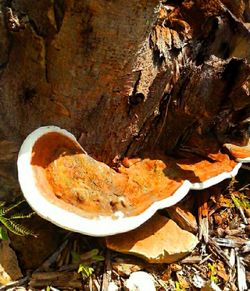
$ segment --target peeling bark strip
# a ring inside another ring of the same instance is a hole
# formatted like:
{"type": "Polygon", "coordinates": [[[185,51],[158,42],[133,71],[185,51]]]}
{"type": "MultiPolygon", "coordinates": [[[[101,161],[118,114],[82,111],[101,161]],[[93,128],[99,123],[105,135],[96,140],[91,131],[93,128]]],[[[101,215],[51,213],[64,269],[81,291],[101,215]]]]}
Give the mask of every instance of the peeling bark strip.
{"type": "MultiPolygon", "coordinates": [[[[110,164],[126,154],[136,155],[142,152],[163,149],[168,153],[181,156],[197,152],[193,144],[196,135],[203,137],[213,135],[222,143],[234,141],[245,144],[248,139],[246,132],[249,123],[246,119],[250,116],[249,79],[250,38],[249,33],[250,11],[245,1],[220,0],[206,1],[162,1],[160,5],[158,0],[145,1],[71,0],[39,1],[35,4],[29,0],[0,1],[0,142],[8,142],[19,145],[26,135],[41,125],[54,124],[70,130],[77,136],[81,136],[81,144],[93,157],[110,164]],[[12,28],[9,24],[16,24],[12,28]]],[[[7,171],[15,182],[14,163],[14,159],[1,163],[0,176],[7,171]]],[[[8,194],[16,189],[16,184],[8,183],[8,194]]],[[[7,146],[6,155],[11,155],[7,146]]]]}

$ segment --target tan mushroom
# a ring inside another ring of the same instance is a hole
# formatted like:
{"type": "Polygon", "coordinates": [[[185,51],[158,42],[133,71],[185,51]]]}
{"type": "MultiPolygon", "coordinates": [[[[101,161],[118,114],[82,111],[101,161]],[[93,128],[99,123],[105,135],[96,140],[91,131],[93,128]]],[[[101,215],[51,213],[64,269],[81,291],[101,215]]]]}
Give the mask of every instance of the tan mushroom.
{"type": "Polygon", "coordinates": [[[67,131],[54,126],[46,126],[37,129],[26,138],[20,150],[18,160],[18,175],[21,188],[26,199],[33,209],[42,217],[68,230],[94,236],[106,236],[129,231],[138,227],[152,216],[159,209],[171,206],[183,199],[190,189],[203,189],[218,183],[223,180],[236,175],[241,164],[232,160],[225,154],[215,150],[207,159],[198,157],[190,159],[176,159],[163,155],[153,158],[148,157],[133,159],[126,159],[117,171],[89,156],[82,148],[74,136],[67,131]]]}

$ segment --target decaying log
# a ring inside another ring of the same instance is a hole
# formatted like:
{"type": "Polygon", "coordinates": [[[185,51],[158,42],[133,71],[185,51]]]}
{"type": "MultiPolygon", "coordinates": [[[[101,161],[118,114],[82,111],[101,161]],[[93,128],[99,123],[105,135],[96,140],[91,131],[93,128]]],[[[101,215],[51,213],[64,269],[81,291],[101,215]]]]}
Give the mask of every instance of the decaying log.
{"type": "Polygon", "coordinates": [[[236,6],[233,0],[193,1],[138,1],[107,1],[98,0],[78,1],[74,0],[40,1],[33,5],[30,0],[0,1],[0,152],[4,144],[4,155],[9,161],[4,161],[0,158],[0,183],[7,186],[0,192],[1,196],[11,193],[17,193],[15,166],[17,150],[25,136],[38,126],[49,124],[59,125],[71,131],[79,138],[82,145],[92,156],[111,165],[124,156],[139,155],[144,152],[153,154],[159,149],[164,149],[168,154],[184,156],[189,155],[202,155],[194,145],[194,135],[203,139],[212,135],[219,144],[232,141],[242,144],[248,140],[247,130],[250,111],[249,84],[249,48],[250,42],[248,26],[250,19],[249,8],[243,0],[236,6]]]}

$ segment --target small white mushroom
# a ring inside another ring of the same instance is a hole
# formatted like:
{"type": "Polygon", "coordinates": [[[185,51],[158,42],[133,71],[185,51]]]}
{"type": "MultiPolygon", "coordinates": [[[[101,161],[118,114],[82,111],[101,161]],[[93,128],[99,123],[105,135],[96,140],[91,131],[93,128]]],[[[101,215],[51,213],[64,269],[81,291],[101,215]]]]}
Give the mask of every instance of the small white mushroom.
{"type": "Polygon", "coordinates": [[[152,275],[143,271],[137,271],[139,272],[135,272],[130,275],[129,279],[126,280],[124,284],[127,289],[127,290],[132,291],[146,291],[144,290],[151,291],[155,291],[156,289],[154,284],[154,280],[152,275]]]}

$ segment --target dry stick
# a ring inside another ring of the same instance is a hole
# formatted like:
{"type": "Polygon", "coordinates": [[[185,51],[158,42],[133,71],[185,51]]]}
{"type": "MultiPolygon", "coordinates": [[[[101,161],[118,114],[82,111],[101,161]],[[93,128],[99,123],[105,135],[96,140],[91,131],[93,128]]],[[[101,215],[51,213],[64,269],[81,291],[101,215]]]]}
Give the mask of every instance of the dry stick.
{"type": "Polygon", "coordinates": [[[26,284],[29,280],[29,276],[27,276],[19,280],[12,282],[0,287],[0,290],[3,291],[8,290],[12,288],[20,286],[26,284]]]}
{"type": "Polygon", "coordinates": [[[32,279],[37,280],[58,280],[64,278],[65,278],[65,274],[67,274],[67,277],[73,277],[75,276],[75,272],[66,272],[52,271],[50,272],[37,272],[32,274],[32,279]]]}
{"type": "Polygon", "coordinates": [[[94,277],[93,282],[95,286],[97,291],[100,291],[101,289],[99,282],[98,283],[97,278],[96,280],[94,277]]]}
{"type": "Polygon", "coordinates": [[[230,251],[230,255],[229,260],[232,267],[236,266],[235,265],[235,256],[236,258],[235,253],[235,249],[232,248],[230,251]]]}
{"type": "Polygon", "coordinates": [[[30,284],[30,286],[34,288],[39,288],[35,290],[40,290],[46,286],[49,286],[53,284],[53,286],[56,286],[57,288],[64,289],[76,289],[83,290],[82,288],[82,284],[81,280],[67,281],[66,280],[60,281],[40,280],[42,281],[32,281],[30,284]]]}
{"type": "Polygon", "coordinates": [[[235,205],[237,209],[238,209],[242,219],[244,223],[244,224],[248,225],[248,221],[244,213],[244,211],[240,205],[235,205]]]}
{"type": "Polygon", "coordinates": [[[72,251],[76,253],[78,253],[78,249],[79,245],[78,246],[78,242],[75,238],[75,240],[69,242],[68,247],[65,247],[63,251],[61,252],[61,256],[60,260],[58,260],[57,264],[57,268],[58,266],[62,268],[70,264],[72,251]]]}
{"type": "MultiPolygon", "coordinates": [[[[54,262],[55,262],[58,256],[61,252],[66,246],[68,242],[68,239],[66,239],[61,245],[49,258],[44,261],[42,265],[35,270],[33,274],[36,272],[40,271],[47,268],[54,262]]],[[[1,287],[0,288],[1,291],[10,289],[10,288],[14,287],[19,286],[28,282],[30,278],[31,277],[27,276],[19,280],[12,282],[1,287]]],[[[70,234],[66,236],[66,238],[69,237],[70,234]]]]}
{"type": "Polygon", "coordinates": [[[246,241],[244,245],[241,247],[240,251],[241,253],[245,253],[250,252],[250,240],[249,240],[247,241],[246,241]]]}
{"type": "Polygon", "coordinates": [[[79,268],[79,263],[71,263],[73,264],[64,265],[59,268],[58,271],[62,272],[63,271],[67,271],[65,272],[71,271],[73,271],[77,270],[78,266],[79,268]]]}
{"type": "Polygon", "coordinates": [[[229,260],[232,267],[230,268],[229,269],[229,278],[228,282],[227,282],[225,287],[231,288],[229,289],[229,290],[233,289],[230,287],[232,287],[232,282],[236,281],[235,280],[236,269],[235,268],[235,250],[236,249],[232,248],[230,250],[230,258],[229,260]]]}
{"type": "Polygon", "coordinates": [[[111,274],[112,270],[110,258],[110,250],[108,249],[106,249],[105,264],[103,276],[102,285],[101,291],[105,291],[108,290],[108,286],[111,279],[111,274]]]}
{"type": "Polygon", "coordinates": [[[89,279],[89,291],[93,291],[93,283],[92,276],[90,276],[89,279]]]}
{"type": "Polygon", "coordinates": [[[207,244],[208,242],[209,236],[208,217],[208,205],[207,203],[209,196],[208,192],[204,190],[205,191],[201,191],[201,195],[199,197],[198,217],[199,225],[199,240],[201,241],[203,237],[205,243],[207,244]]]}
{"type": "Polygon", "coordinates": [[[199,262],[199,265],[201,265],[208,260],[209,260],[212,255],[213,254],[210,254],[208,255],[203,259],[199,262]]]}
{"type": "Polygon", "coordinates": [[[78,273],[74,272],[60,272],[54,271],[56,272],[41,272],[33,273],[30,281],[29,284],[31,287],[42,287],[52,285],[58,287],[64,288],[68,287],[77,288],[81,288],[82,286],[81,277],[78,273]]]}
{"type": "Polygon", "coordinates": [[[68,243],[62,250],[56,259],[54,263],[57,267],[58,268],[63,267],[65,265],[69,264],[70,258],[70,253],[71,255],[70,248],[70,244],[68,240],[68,243]]]}
{"type": "Polygon", "coordinates": [[[247,290],[246,274],[244,264],[243,266],[242,258],[236,253],[237,270],[237,282],[239,291],[242,291],[247,290]]]}
{"type": "Polygon", "coordinates": [[[228,248],[239,248],[244,246],[247,242],[248,241],[242,241],[237,238],[238,237],[234,237],[230,238],[213,238],[218,245],[221,246],[228,248]]]}
{"type": "Polygon", "coordinates": [[[188,257],[187,257],[181,260],[181,263],[184,264],[197,264],[201,262],[202,258],[201,256],[190,256],[188,257]]]}
{"type": "Polygon", "coordinates": [[[35,270],[34,273],[39,271],[46,270],[55,262],[56,262],[57,258],[59,255],[64,249],[67,245],[69,240],[69,235],[70,237],[71,233],[69,233],[64,241],[54,253],[47,259],[42,263],[42,265],[35,270]]]}
{"type": "Polygon", "coordinates": [[[157,277],[155,274],[152,274],[153,277],[156,283],[158,284],[163,288],[165,288],[162,290],[168,290],[167,287],[168,289],[168,285],[162,280],[158,278],[157,277]]]}
{"type": "Polygon", "coordinates": [[[232,265],[230,263],[230,259],[222,250],[217,243],[210,238],[209,238],[208,242],[208,246],[211,252],[218,256],[218,257],[222,258],[225,263],[226,263],[229,268],[232,268],[232,265]]]}
{"type": "MultiPolygon", "coordinates": [[[[235,205],[235,206],[238,210],[242,219],[244,223],[244,224],[248,225],[248,221],[244,213],[244,211],[240,205],[238,204],[240,203],[236,203],[235,199],[235,196],[232,192],[231,196],[235,205]]],[[[242,189],[244,189],[243,187],[242,189]]]]}

